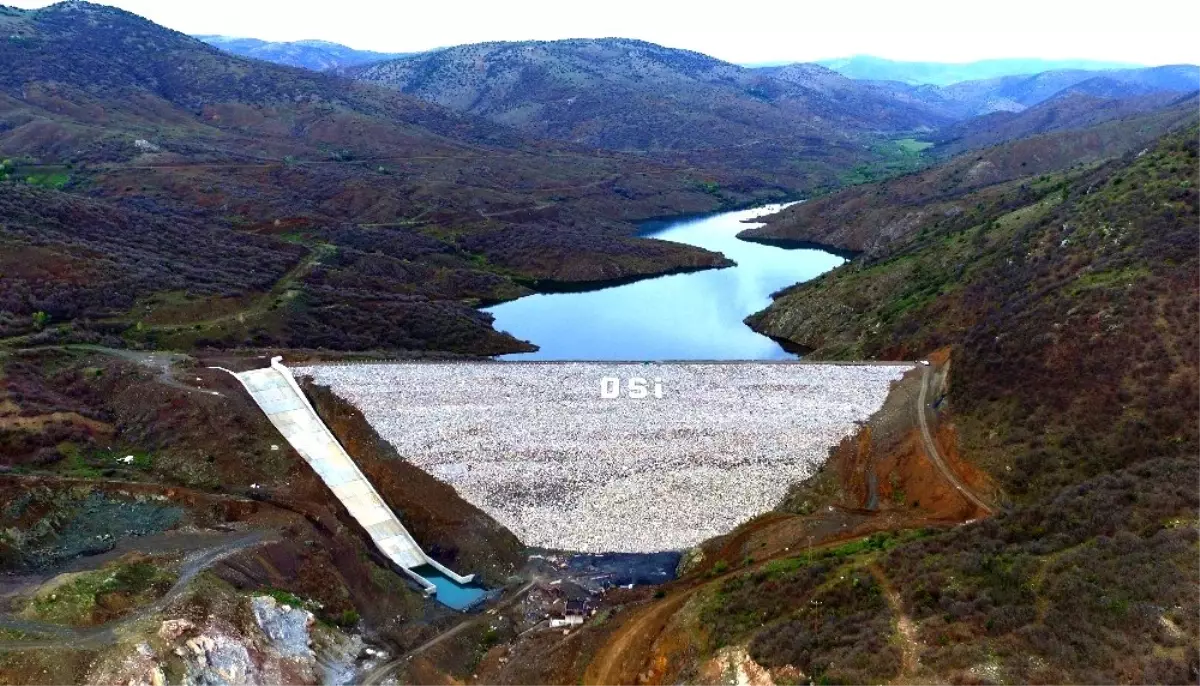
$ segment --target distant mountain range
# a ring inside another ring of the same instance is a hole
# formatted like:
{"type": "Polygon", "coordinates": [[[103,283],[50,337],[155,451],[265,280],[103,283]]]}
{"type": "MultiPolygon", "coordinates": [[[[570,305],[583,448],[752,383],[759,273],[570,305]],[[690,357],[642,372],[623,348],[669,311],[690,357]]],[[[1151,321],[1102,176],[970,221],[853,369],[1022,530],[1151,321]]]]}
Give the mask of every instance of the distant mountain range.
{"type": "Polygon", "coordinates": [[[471,44],[344,70],[355,78],[384,84],[453,109],[482,115],[499,122],[545,135],[611,148],[682,149],[719,145],[731,136],[785,135],[789,132],[824,133],[835,124],[843,131],[910,128],[931,124],[928,113],[896,104],[868,85],[860,84],[817,65],[800,64],[768,70],[750,70],[700,53],[629,39],[613,38],[471,44]],[[705,125],[704,130],[680,125],[705,125]]]}
{"type": "Polygon", "coordinates": [[[1027,75],[1050,71],[1069,70],[1084,70],[1093,71],[1113,69],[1136,68],[1144,66],[1130,63],[1084,60],[1077,59],[1053,60],[1031,58],[1009,59],[993,59],[964,63],[917,62],[891,60],[878,57],[862,55],[844,58],[821,60],[816,62],[853,79],[895,81],[912,85],[926,84],[944,86],[965,81],[989,79],[1006,76],[1027,75]]]}
{"type": "Polygon", "coordinates": [[[1157,93],[1181,95],[1200,90],[1200,67],[1192,65],[1172,65],[1157,67],[1101,71],[1073,70],[1053,71],[1030,75],[1007,76],[984,80],[963,82],[943,87],[928,85],[914,86],[894,81],[865,81],[885,91],[896,99],[913,103],[919,103],[956,118],[983,115],[995,112],[1019,112],[1059,95],[1070,92],[1110,99],[1141,97],[1157,93]]]}
{"type": "MultiPolygon", "coordinates": [[[[1020,112],[1003,111],[963,120],[940,130],[929,138],[936,144],[929,153],[940,156],[949,156],[968,150],[988,147],[1009,141],[1056,131],[1080,130],[1105,122],[1130,119],[1149,112],[1163,111],[1167,116],[1165,120],[1170,124],[1170,111],[1180,118],[1196,112],[1200,102],[1196,93],[1182,95],[1166,92],[1158,92],[1138,97],[1113,98],[1094,95],[1069,87],[1056,96],[1020,112]]],[[[1144,123],[1141,128],[1145,131],[1162,130],[1160,126],[1144,123]]]]}
{"type": "Polygon", "coordinates": [[[275,42],[204,34],[195,37],[231,54],[317,71],[332,71],[358,79],[382,83],[456,110],[471,112],[534,134],[616,149],[642,151],[695,149],[696,137],[716,139],[701,147],[720,148],[732,137],[751,138],[764,131],[776,138],[784,131],[844,140],[844,133],[867,130],[881,132],[935,128],[949,120],[998,112],[1018,112],[1068,90],[1103,98],[1122,99],[1161,93],[1184,94],[1200,88],[1200,71],[1188,64],[1148,68],[1126,63],[1085,60],[997,59],[965,63],[905,62],[865,56],[800,63],[732,64],[698,53],[622,38],[468,44],[435,51],[399,53],[365,51],[326,41],[275,42]],[[669,92],[673,108],[663,114],[660,97],[669,92]],[[473,66],[485,62],[488,68],[481,72],[473,66]]]}
{"type": "MultiPolygon", "coordinates": [[[[570,40],[473,44],[340,70],[348,76],[390,86],[442,106],[481,116],[535,136],[630,152],[663,154],[692,163],[767,171],[776,174],[811,174],[820,167],[853,159],[853,150],[874,137],[927,133],[959,120],[995,112],[1019,112],[1067,91],[1102,99],[1149,98],[1142,105],[1160,105],[1200,88],[1200,69],[1187,65],[1100,71],[1074,69],[963,82],[948,86],[914,85],[898,81],[852,79],[817,63],[747,68],[697,53],[629,39],[574,39],[570,40]]],[[[1042,63],[1013,59],[1010,68],[1032,68],[1042,63]]]]}
{"type": "Polygon", "coordinates": [[[285,65],[321,71],[376,62],[414,53],[385,53],[353,49],[344,45],[320,40],[306,40],[291,42],[273,42],[250,38],[240,38],[216,35],[198,35],[194,37],[229,53],[285,65]]]}
{"type": "Polygon", "coordinates": [[[903,103],[870,84],[854,81],[818,65],[794,65],[767,70],[752,70],[695,52],[668,48],[637,40],[614,38],[470,44],[340,71],[357,79],[383,84],[449,108],[485,117],[529,134],[614,150],[660,155],[697,165],[768,171],[773,178],[819,178],[831,165],[846,164],[866,152],[861,137],[935,127],[949,119],[923,103],[903,103]]]}
{"type": "Polygon", "coordinates": [[[984,99],[997,103],[992,109],[1017,111],[1041,102],[1068,89],[1087,94],[1105,97],[1135,97],[1163,91],[1185,93],[1200,89],[1200,68],[1193,65],[1172,65],[1158,67],[1102,71],[1072,70],[1047,71],[1033,75],[1009,76],[986,80],[959,83],[942,89],[943,93],[952,99],[977,102],[984,99]]]}

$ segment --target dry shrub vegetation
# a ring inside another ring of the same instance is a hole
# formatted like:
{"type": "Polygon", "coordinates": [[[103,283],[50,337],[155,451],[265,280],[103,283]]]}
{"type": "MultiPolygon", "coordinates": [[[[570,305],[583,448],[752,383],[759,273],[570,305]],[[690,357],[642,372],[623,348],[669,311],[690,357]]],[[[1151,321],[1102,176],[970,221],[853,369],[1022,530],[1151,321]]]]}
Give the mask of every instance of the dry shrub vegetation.
{"type": "Polygon", "coordinates": [[[891,639],[894,618],[879,583],[863,563],[896,546],[902,539],[925,536],[925,532],[911,532],[897,537],[885,533],[822,551],[774,561],[718,583],[704,605],[700,619],[705,628],[710,650],[748,640],[750,655],[762,666],[778,670],[796,669],[817,683],[862,683],[899,676],[901,660],[899,647],[891,639]]]}
{"type": "Polygon", "coordinates": [[[1094,168],[1028,179],[1010,191],[980,197],[974,208],[952,218],[915,227],[902,247],[783,293],[754,325],[814,346],[818,356],[909,356],[952,343],[951,384],[942,412],[957,425],[963,454],[990,472],[1008,503],[990,519],[898,546],[878,561],[899,592],[904,610],[918,625],[923,647],[920,674],[957,681],[1096,682],[1194,682],[1200,674],[1196,554],[1200,440],[1198,387],[1200,286],[1197,192],[1197,129],[1193,126],[1163,138],[1145,150],[1094,168]],[[850,311],[828,307],[844,297],[854,304],[850,311]],[[847,316],[834,323],[827,314],[835,311],[847,316]]]}

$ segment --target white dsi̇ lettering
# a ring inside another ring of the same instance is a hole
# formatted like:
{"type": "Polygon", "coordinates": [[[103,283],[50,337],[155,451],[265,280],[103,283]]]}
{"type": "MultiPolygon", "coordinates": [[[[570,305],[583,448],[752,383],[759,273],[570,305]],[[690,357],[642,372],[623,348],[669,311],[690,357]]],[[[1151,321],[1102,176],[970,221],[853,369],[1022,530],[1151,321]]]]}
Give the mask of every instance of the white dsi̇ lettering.
{"type": "MultiPolygon", "coordinates": [[[[625,384],[625,395],[631,399],[645,399],[651,396],[661,399],[664,395],[661,379],[655,378],[652,383],[643,377],[632,377],[625,384]]],[[[622,396],[622,380],[617,377],[602,377],[601,382],[601,397],[607,399],[615,399],[622,396]]]]}

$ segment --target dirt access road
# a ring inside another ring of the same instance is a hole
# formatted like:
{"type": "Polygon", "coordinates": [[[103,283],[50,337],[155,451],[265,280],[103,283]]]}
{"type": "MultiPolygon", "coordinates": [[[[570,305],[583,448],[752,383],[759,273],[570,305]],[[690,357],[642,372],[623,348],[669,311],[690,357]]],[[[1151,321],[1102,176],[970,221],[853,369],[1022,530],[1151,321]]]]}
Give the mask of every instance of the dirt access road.
{"type": "MultiPolygon", "coordinates": [[[[489,617],[487,612],[468,618],[423,644],[399,657],[389,661],[375,668],[362,677],[361,683],[365,685],[381,684],[385,680],[397,669],[419,654],[447,640],[489,617]]],[[[512,596],[502,603],[491,609],[492,614],[508,609],[527,593],[539,581],[535,579],[528,582],[516,591],[512,596]]]]}
{"type": "MultiPolygon", "coordinates": [[[[742,574],[765,565],[774,559],[788,555],[778,555],[760,561],[751,567],[738,569],[670,595],[664,599],[634,610],[637,614],[620,627],[599,650],[585,672],[582,682],[586,684],[609,684],[630,681],[647,666],[645,657],[673,617],[696,592],[735,574],[742,574]]],[[[934,441],[928,418],[928,390],[933,378],[931,367],[924,365],[915,407],[925,452],[944,479],[984,512],[991,513],[994,509],[969,488],[948,465],[934,441]]],[[[911,674],[919,668],[920,648],[913,622],[902,610],[898,594],[877,565],[872,564],[868,569],[880,582],[898,623],[898,638],[901,642],[904,674],[911,674]]],[[[850,539],[839,537],[833,540],[806,548],[806,552],[844,544],[850,539]]]]}
{"type": "Polygon", "coordinates": [[[937,468],[944,478],[966,498],[984,512],[990,514],[994,511],[992,507],[971,490],[950,467],[941,454],[934,440],[928,423],[927,414],[929,407],[927,401],[928,390],[933,377],[931,367],[924,366],[919,395],[916,408],[922,441],[926,453],[931,461],[937,468]]]}

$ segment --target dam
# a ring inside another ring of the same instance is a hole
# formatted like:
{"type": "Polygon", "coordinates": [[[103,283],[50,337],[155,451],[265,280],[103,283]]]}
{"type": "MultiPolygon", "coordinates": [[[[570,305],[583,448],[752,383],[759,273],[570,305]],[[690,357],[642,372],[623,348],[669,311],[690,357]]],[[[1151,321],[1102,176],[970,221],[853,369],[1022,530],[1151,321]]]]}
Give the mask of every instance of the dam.
{"type": "Polygon", "coordinates": [[[466,499],[515,533],[526,545],[588,553],[648,553],[683,549],[730,530],[780,503],[790,486],[814,474],[830,451],[882,405],[890,388],[914,364],[828,364],[797,362],[534,362],[496,361],[321,365],[295,369],[356,406],[375,429],[405,459],[453,487],[466,499]]]}

